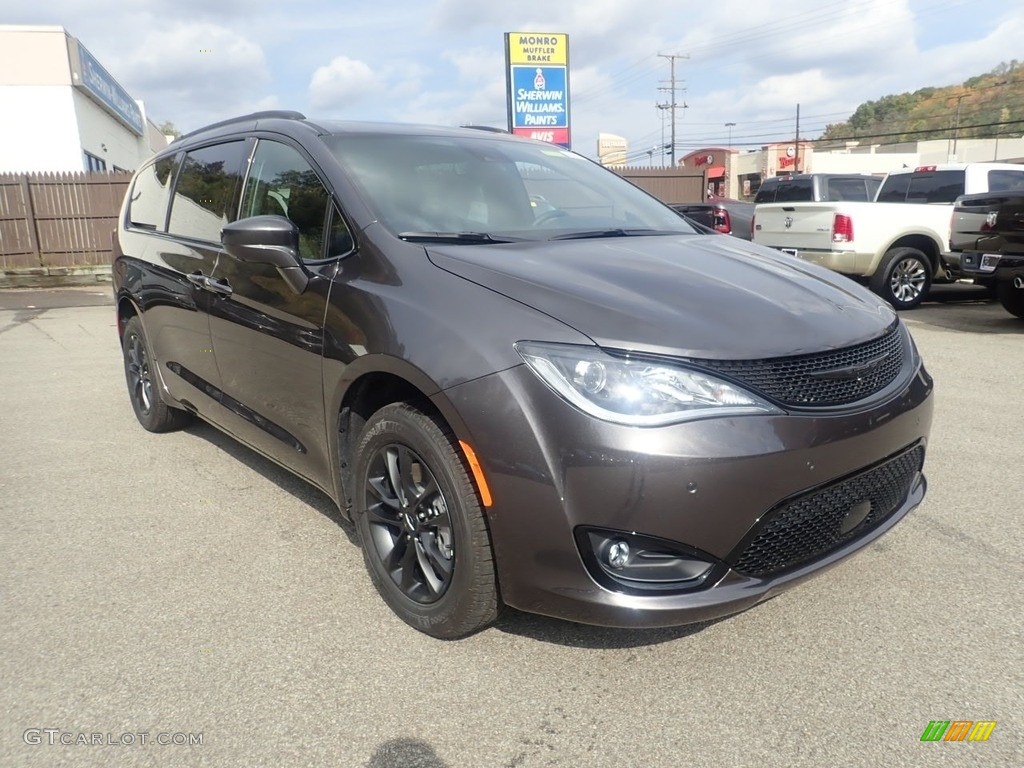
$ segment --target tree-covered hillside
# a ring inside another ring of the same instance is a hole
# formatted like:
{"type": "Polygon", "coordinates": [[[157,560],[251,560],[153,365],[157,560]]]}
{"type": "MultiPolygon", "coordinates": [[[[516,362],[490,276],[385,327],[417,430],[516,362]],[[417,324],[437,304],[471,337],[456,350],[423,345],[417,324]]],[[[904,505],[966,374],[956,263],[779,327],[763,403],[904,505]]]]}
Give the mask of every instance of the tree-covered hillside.
{"type": "Polygon", "coordinates": [[[1001,64],[989,73],[970,78],[960,85],[923,88],[915,92],[888,96],[861,104],[846,122],[829,124],[819,140],[828,141],[858,140],[862,143],[887,144],[949,137],[955,135],[961,138],[983,138],[1024,135],[1024,62],[1013,61],[1001,64]]]}

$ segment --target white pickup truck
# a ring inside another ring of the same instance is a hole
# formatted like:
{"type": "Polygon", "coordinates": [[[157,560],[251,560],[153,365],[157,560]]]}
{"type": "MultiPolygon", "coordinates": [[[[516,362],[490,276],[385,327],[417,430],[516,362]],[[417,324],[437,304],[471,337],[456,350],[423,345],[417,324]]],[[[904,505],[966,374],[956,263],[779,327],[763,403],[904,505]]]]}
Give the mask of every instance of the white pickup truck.
{"type": "Polygon", "coordinates": [[[908,309],[922,302],[934,279],[950,280],[958,277],[958,253],[950,253],[950,228],[954,201],[963,194],[1024,190],[1024,165],[997,163],[963,163],[920,167],[890,172],[879,189],[874,202],[836,201],[817,203],[776,203],[756,206],[752,240],[855,278],[866,279],[870,288],[898,309],[908,309]]]}

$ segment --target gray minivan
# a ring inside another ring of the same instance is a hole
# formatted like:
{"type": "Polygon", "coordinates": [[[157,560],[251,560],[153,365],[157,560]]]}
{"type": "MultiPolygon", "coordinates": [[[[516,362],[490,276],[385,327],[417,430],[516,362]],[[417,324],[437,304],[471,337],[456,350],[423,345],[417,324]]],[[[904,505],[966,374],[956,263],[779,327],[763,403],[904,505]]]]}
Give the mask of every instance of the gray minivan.
{"type": "MultiPolygon", "coordinates": [[[[501,605],[601,626],[652,627],[704,621],[744,610],[820,572],[875,541],[920,503],[927,488],[922,472],[932,413],[932,384],[906,327],[889,306],[839,274],[733,238],[700,235],[670,208],[598,164],[550,144],[474,129],[309,120],[295,112],[264,112],[228,120],[178,138],[139,169],[126,196],[114,242],[113,284],[129,401],[143,429],[164,433],[198,416],[329,494],[355,531],[371,581],[400,619],[435,638],[458,638],[494,622],[501,605]]],[[[195,467],[169,446],[164,467],[135,467],[131,482],[142,485],[150,472],[171,472],[185,485],[195,467]]],[[[352,578],[331,562],[320,578],[352,578]]],[[[326,613],[355,609],[339,603],[322,607],[326,613]]]]}
{"type": "Polygon", "coordinates": [[[881,177],[862,174],[842,174],[814,173],[771,177],[763,181],[755,196],[754,204],[771,203],[845,201],[872,201],[882,181],[881,177]]]}

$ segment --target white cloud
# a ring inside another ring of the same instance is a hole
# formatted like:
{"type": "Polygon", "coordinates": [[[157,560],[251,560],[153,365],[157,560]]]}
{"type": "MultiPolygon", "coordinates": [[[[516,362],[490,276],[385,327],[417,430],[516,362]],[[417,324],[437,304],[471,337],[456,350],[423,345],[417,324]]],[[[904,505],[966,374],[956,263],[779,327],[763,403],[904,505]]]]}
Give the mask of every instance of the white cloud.
{"type": "Polygon", "coordinates": [[[473,0],[347,0],[342,4],[328,0],[224,0],[183,0],[174,4],[159,0],[52,0],[46,3],[13,5],[4,15],[5,23],[62,24],[81,41],[134,96],[144,100],[154,120],[170,119],[182,130],[266,105],[353,118],[504,124],[505,114],[503,32],[510,31],[564,32],[570,37],[574,146],[589,154],[600,130],[624,135],[638,147],[660,142],[662,114],[654,105],[668,100],[669,63],[657,54],[689,54],[677,62],[678,100],[689,105],[677,113],[677,140],[685,144],[720,143],[726,139],[725,122],[735,122],[733,142],[755,144],[790,134],[797,102],[810,134],[848,116],[861,102],[923,87],[953,84],[1017,57],[1024,30],[1024,4],[1002,0],[846,0],[811,4],[803,0],[717,0],[713,3],[682,3],[677,0],[524,0],[494,5],[473,0]]]}
{"type": "Polygon", "coordinates": [[[316,109],[324,110],[333,109],[342,109],[361,99],[379,87],[378,78],[370,67],[362,61],[349,58],[345,56],[337,56],[328,65],[317,68],[312,77],[309,87],[309,103],[316,109]]]}

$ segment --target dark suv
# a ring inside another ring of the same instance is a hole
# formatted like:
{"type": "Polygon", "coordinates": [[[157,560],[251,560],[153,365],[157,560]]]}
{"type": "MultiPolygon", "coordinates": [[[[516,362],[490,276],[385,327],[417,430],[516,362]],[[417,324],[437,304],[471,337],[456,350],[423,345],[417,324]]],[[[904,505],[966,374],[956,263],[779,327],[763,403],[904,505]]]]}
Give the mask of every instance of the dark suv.
{"type": "Polygon", "coordinates": [[[705,620],[746,609],[855,552],[884,533],[923,499],[922,467],[932,411],[932,384],[905,327],[889,307],[842,276],[735,239],[699,236],[675,212],[599,165],[556,146],[480,130],[311,121],[296,113],[260,113],[217,124],[178,139],[138,171],[125,199],[116,236],[114,286],[129,396],[139,422],[151,432],[178,428],[197,415],[327,492],[355,525],[371,580],[401,619],[434,637],[457,638],[493,622],[501,605],[601,625],[662,626],[705,620]]]}
{"type": "Polygon", "coordinates": [[[816,173],[779,176],[767,178],[762,183],[755,196],[754,204],[771,203],[802,202],[855,201],[872,201],[882,182],[881,178],[869,175],[816,173]]]}

